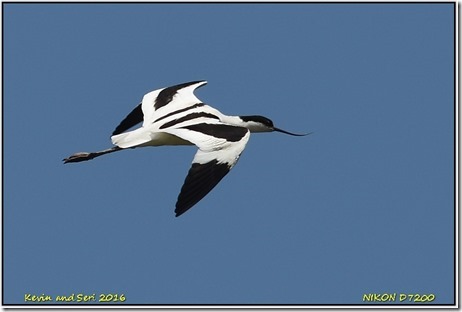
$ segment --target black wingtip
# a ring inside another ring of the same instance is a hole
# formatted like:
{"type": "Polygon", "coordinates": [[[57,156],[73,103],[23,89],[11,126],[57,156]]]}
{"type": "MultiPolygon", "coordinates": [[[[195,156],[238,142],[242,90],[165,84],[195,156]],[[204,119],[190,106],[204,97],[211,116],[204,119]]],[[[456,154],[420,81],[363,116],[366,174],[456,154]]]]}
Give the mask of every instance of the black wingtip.
{"type": "Polygon", "coordinates": [[[112,135],[116,135],[124,132],[137,124],[142,122],[143,120],[143,114],[141,106],[142,106],[141,103],[135,107],[126,117],[116,128],[113,132],[112,135]]]}
{"type": "Polygon", "coordinates": [[[189,206],[185,206],[179,207],[181,206],[176,207],[175,212],[175,217],[178,217],[182,215],[193,206],[195,205],[187,205],[189,206]]]}
{"type": "Polygon", "coordinates": [[[231,169],[227,163],[218,163],[217,159],[204,164],[193,163],[184,182],[177,200],[175,212],[177,217],[178,217],[190,209],[209,193],[231,169]]]}

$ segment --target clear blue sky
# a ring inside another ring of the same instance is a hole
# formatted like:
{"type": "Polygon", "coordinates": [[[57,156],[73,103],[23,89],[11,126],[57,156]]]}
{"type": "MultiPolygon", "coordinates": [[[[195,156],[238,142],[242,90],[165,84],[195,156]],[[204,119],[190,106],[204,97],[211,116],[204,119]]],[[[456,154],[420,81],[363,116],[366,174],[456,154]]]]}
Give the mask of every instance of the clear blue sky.
{"type": "Polygon", "coordinates": [[[125,294],[127,304],[362,304],[364,293],[434,294],[437,305],[454,301],[454,3],[434,4],[65,4],[4,4],[4,100],[3,104],[4,226],[4,304],[23,304],[25,294],[55,296],[76,294],[125,294]],[[196,150],[192,147],[143,148],[109,155],[84,163],[62,165],[61,159],[79,151],[92,151],[110,147],[110,133],[150,90],[203,78],[209,84],[196,92],[199,98],[228,115],[267,115],[278,127],[295,132],[315,132],[307,137],[292,137],[277,133],[253,134],[238,164],[207,197],[181,217],[174,218],[174,204],[196,150]]]}

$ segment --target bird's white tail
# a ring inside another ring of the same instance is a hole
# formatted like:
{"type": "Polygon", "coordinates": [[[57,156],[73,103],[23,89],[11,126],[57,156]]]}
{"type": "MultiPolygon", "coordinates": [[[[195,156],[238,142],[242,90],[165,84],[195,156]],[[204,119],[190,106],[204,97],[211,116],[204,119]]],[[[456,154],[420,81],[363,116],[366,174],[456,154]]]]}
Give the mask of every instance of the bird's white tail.
{"type": "Polygon", "coordinates": [[[145,131],[143,131],[143,128],[139,128],[135,130],[128,132],[115,135],[111,137],[111,140],[113,144],[122,148],[127,148],[139,146],[151,141],[151,136],[145,131]]]}

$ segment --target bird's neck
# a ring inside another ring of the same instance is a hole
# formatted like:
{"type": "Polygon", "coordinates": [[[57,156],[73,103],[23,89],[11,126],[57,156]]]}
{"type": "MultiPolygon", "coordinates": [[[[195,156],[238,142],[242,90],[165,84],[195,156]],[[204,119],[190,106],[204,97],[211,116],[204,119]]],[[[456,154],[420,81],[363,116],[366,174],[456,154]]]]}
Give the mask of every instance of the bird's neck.
{"type": "Polygon", "coordinates": [[[245,124],[243,120],[238,116],[226,116],[226,115],[221,118],[221,121],[227,124],[243,127],[245,127],[245,124]]]}

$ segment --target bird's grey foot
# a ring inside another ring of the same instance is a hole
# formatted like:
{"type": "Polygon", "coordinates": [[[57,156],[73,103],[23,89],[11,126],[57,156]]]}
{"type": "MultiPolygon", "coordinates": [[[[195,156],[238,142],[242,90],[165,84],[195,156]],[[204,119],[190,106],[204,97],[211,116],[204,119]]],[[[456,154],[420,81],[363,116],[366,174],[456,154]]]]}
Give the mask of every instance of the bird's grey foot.
{"type": "Polygon", "coordinates": [[[79,162],[89,160],[94,158],[92,154],[94,153],[83,152],[79,152],[72,155],[67,158],[63,159],[64,163],[79,162]]]}

